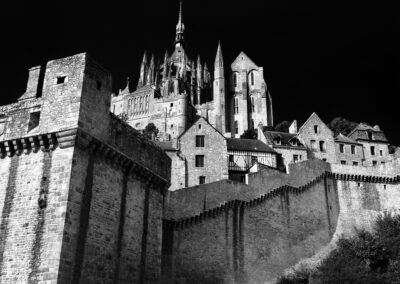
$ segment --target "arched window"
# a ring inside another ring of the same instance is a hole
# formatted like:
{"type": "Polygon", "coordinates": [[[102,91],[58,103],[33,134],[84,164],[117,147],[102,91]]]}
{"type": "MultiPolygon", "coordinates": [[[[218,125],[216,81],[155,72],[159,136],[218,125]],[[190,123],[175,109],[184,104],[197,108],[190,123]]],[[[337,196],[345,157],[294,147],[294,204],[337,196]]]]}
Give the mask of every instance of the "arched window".
{"type": "Polygon", "coordinates": [[[148,94],[146,97],[146,106],[145,111],[148,112],[149,110],[149,100],[150,96],[148,94]]]}
{"type": "Polygon", "coordinates": [[[251,111],[254,112],[255,112],[255,102],[254,97],[251,97],[251,111]]]}
{"type": "Polygon", "coordinates": [[[252,72],[251,71],[250,76],[251,85],[254,86],[254,72],[252,72]]]}
{"type": "Polygon", "coordinates": [[[140,113],[143,109],[143,97],[140,97],[140,101],[139,105],[140,103],[139,109],[140,113]]]}
{"type": "Polygon", "coordinates": [[[134,99],[133,111],[131,112],[136,113],[137,111],[137,98],[134,99]]]}
{"type": "Polygon", "coordinates": [[[233,75],[233,79],[234,87],[237,87],[237,75],[235,72],[233,75]]]}
{"type": "Polygon", "coordinates": [[[234,112],[235,114],[239,113],[238,98],[234,98],[234,112]]]}

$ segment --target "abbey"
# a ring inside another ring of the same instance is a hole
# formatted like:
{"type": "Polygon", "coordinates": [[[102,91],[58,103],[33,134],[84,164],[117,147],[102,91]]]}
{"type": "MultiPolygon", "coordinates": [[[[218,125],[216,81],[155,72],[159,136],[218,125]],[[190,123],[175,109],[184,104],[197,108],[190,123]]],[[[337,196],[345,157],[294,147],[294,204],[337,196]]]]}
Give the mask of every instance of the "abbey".
{"type": "Polygon", "coordinates": [[[144,129],[148,123],[153,122],[160,131],[160,136],[157,140],[166,141],[176,138],[192,125],[198,116],[204,117],[220,132],[227,137],[238,138],[245,130],[256,127],[260,122],[265,126],[273,125],[272,99],[264,79],[263,68],[256,65],[245,53],[241,52],[229,67],[224,64],[222,48],[219,42],[218,45],[213,69],[209,70],[207,64],[202,64],[200,56],[195,59],[190,59],[185,52],[185,41],[184,37],[185,27],[182,16],[182,1],[181,3],[178,23],[176,27],[175,48],[170,56],[167,50],[161,64],[152,56],[150,61],[145,52],[140,69],[140,76],[136,90],[131,93],[128,86],[117,95],[112,97],[111,110],[114,114],[126,117],[128,124],[137,129],[144,129]]]}

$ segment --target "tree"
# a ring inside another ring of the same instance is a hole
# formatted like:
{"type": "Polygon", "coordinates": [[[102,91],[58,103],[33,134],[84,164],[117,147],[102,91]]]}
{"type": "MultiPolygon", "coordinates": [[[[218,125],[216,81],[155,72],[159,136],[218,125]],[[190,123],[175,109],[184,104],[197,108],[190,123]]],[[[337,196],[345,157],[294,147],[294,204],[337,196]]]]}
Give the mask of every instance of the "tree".
{"type": "Polygon", "coordinates": [[[340,133],[342,133],[343,135],[347,135],[359,124],[356,122],[350,121],[344,118],[340,117],[335,117],[328,125],[329,128],[334,132],[334,136],[336,136],[340,133]]]}
{"type": "Polygon", "coordinates": [[[287,121],[283,121],[279,123],[274,127],[275,131],[282,132],[289,132],[289,128],[291,124],[291,122],[287,121]]]}
{"type": "Polygon", "coordinates": [[[257,139],[258,134],[258,130],[257,130],[253,128],[249,129],[247,129],[240,137],[240,138],[245,139],[257,139]]]}
{"type": "Polygon", "coordinates": [[[157,136],[159,132],[159,129],[153,124],[155,123],[149,123],[145,128],[143,131],[143,134],[149,139],[154,140],[157,136]]]}

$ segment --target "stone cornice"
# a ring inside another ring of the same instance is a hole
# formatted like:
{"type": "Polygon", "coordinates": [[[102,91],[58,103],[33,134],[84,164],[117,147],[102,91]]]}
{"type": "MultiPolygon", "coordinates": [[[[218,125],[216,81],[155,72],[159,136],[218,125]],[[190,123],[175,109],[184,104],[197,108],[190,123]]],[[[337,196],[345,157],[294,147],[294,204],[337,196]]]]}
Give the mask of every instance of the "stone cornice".
{"type": "Polygon", "coordinates": [[[228,201],[218,207],[207,210],[197,215],[177,220],[171,220],[163,219],[163,226],[176,229],[187,227],[198,223],[210,218],[214,218],[232,208],[251,208],[260,205],[266,201],[282,195],[291,193],[295,195],[301,194],[317,184],[324,181],[327,177],[336,180],[362,182],[390,184],[400,184],[400,175],[391,177],[370,176],[360,175],[341,174],[328,172],[326,172],[302,186],[296,187],[285,185],[272,190],[270,192],[248,201],[238,200],[234,200],[228,201]]]}
{"type": "Polygon", "coordinates": [[[164,194],[170,185],[170,182],[166,179],[122,153],[112,146],[97,139],[78,128],[45,134],[39,134],[28,137],[23,137],[5,141],[0,141],[0,159],[7,157],[11,157],[15,155],[28,154],[32,152],[45,151],[51,151],[57,148],[63,149],[75,146],[86,150],[93,151],[96,155],[104,158],[106,162],[121,168],[126,174],[134,176],[142,182],[160,190],[164,194]]]}

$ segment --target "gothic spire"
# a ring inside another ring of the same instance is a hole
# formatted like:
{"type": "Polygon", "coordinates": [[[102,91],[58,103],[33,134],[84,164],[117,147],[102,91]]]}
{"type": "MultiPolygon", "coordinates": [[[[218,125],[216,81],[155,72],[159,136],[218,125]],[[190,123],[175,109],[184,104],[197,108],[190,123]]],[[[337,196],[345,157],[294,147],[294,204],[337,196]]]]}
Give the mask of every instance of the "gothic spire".
{"type": "Polygon", "coordinates": [[[217,52],[215,62],[215,68],[223,68],[223,58],[221,48],[220,42],[219,40],[218,45],[217,52]]]}
{"type": "Polygon", "coordinates": [[[140,72],[140,76],[137,89],[138,88],[140,88],[146,85],[147,70],[148,68],[147,63],[147,59],[146,50],[144,53],[143,59],[141,65],[140,72]]]}
{"type": "Polygon", "coordinates": [[[182,16],[182,0],[180,0],[180,6],[178,23],[176,27],[176,31],[175,46],[176,48],[181,47],[183,47],[184,41],[184,33],[185,27],[183,23],[182,16]]]}

